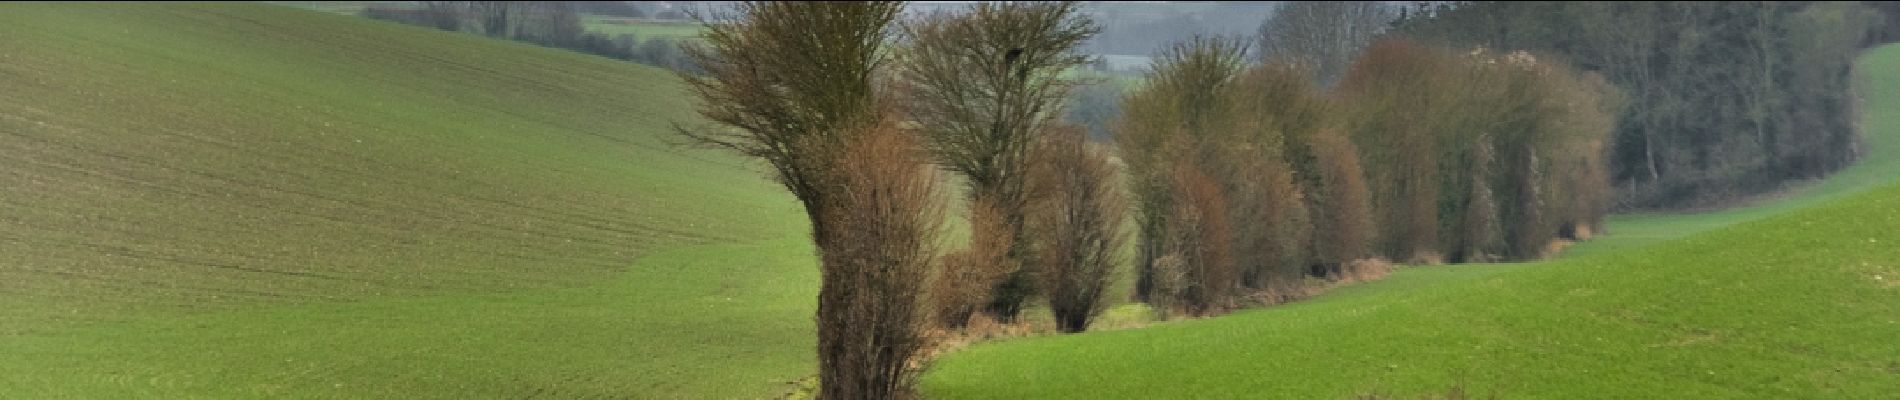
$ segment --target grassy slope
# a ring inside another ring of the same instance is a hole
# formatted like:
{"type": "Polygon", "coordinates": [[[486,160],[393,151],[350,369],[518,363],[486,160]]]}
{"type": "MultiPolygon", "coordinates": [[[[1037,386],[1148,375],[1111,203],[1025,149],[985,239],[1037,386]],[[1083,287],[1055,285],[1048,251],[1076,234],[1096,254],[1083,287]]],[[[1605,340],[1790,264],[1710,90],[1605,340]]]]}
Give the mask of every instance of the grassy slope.
{"type": "Polygon", "coordinates": [[[283,7],[237,4],[7,4],[0,6],[0,202],[0,398],[251,397],[494,397],[557,396],[750,397],[770,395],[812,370],[810,312],[817,279],[795,202],[734,157],[668,147],[670,122],[691,116],[674,77],[657,69],[532,46],[283,7]]]}
{"type": "Polygon", "coordinates": [[[1458,381],[1477,393],[1514,398],[1883,398],[1900,390],[1900,245],[1900,185],[1876,189],[1900,176],[1900,74],[1900,47],[1888,46],[1864,56],[1860,70],[1868,72],[1867,129],[1872,152],[1857,166],[1782,202],[1711,214],[1619,217],[1611,223],[1615,233],[1579,248],[1580,254],[1545,263],[1408,269],[1378,282],[1347,288],[1312,301],[1142,329],[1011,341],[978,346],[942,360],[922,381],[926,395],[941,398],[1338,398],[1363,393],[1410,395],[1441,392],[1458,381]]]}
{"type": "Polygon", "coordinates": [[[1900,177],[1900,119],[1900,77],[1893,71],[1900,71],[1900,48],[1890,46],[1872,50],[1860,60],[1861,85],[1865,88],[1862,128],[1866,133],[1864,146],[1868,151],[1855,165],[1787,195],[1756,205],[1713,212],[1686,214],[1637,214],[1612,216],[1608,222],[1613,234],[1582,243],[1565,251],[1567,257],[1638,247],[1671,239],[1783,213],[1843,198],[1893,182],[1900,177]]]}

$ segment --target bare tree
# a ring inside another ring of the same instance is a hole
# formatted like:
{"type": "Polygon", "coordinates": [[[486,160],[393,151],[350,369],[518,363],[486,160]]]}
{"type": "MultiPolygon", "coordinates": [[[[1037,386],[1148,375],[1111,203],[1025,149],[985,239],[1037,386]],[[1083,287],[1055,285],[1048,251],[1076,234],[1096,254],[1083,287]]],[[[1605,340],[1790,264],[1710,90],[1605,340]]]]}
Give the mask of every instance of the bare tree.
{"type": "Polygon", "coordinates": [[[702,75],[681,74],[691,90],[702,102],[699,112],[706,119],[731,128],[681,131],[697,143],[728,149],[767,161],[779,182],[805,206],[816,237],[825,237],[831,230],[818,215],[828,195],[822,183],[845,140],[876,119],[883,100],[876,88],[875,76],[886,60],[887,29],[903,6],[901,2],[846,3],[842,2],[743,2],[736,7],[730,23],[708,24],[703,46],[687,47],[688,56],[705,71],[702,75]]]}
{"type": "Polygon", "coordinates": [[[1393,10],[1381,1],[1292,1],[1284,4],[1261,25],[1259,54],[1263,60],[1278,60],[1306,65],[1317,73],[1316,79],[1324,86],[1330,86],[1340,78],[1358,53],[1378,35],[1383,32],[1395,17],[1393,10]]]}
{"type": "Polygon", "coordinates": [[[421,5],[428,22],[433,26],[439,29],[449,31],[458,31],[462,28],[464,15],[469,12],[470,2],[462,1],[422,1],[421,5]]]}
{"type": "Polygon", "coordinates": [[[940,326],[953,329],[964,327],[974,313],[985,305],[996,285],[1010,274],[1018,270],[1016,261],[1007,257],[1015,237],[1011,233],[1012,228],[1005,225],[1001,211],[989,201],[977,201],[968,203],[968,221],[971,238],[966,247],[946,255],[940,265],[940,270],[931,288],[932,303],[940,326]]]}
{"type": "MultiPolygon", "coordinates": [[[[976,3],[965,14],[935,14],[903,26],[910,44],[900,76],[907,87],[909,115],[918,123],[939,163],[966,179],[972,199],[997,205],[1012,236],[1022,235],[1024,198],[1023,193],[1024,157],[1034,137],[1061,119],[1061,105],[1077,82],[1063,73],[1088,64],[1089,58],[1076,50],[1100,29],[1080,11],[1077,2],[976,3]]],[[[1029,274],[1018,270],[998,286],[988,310],[1002,320],[1012,320],[1031,291],[1029,274]]],[[[1011,260],[1025,260],[1023,240],[1014,240],[1009,253],[1011,260]]]]}
{"type": "Polygon", "coordinates": [[[901,2],[743,2],[719,23],[708,24],[703,46],[690,47],[689,54],[704,69],[704,75],[681,75],[700,102],[700,115],[724,127],[680,131],[698,143],[729,149],[767,161],[779,182],[804,205],[820,255],[822,278],[817,315],[820,397],[828,399],[893,398],[907,396],[910,358],[921,345],[918,330],[923,314],[916,301],[935,251],[933,234],[940,216],[932,203],[935,179],[920,153],[896,129],[894,118],[887,117],[877,76],[887,57],[888,28],[904,6],[901,2]]]}
{"type": "Polygon", "coordinates": [[[522,6],[521,2],[505,1],[475,1],[470,4],[470,9],[479,19],[484,33],[491,37],[507,38],[512,36],[511,24],[522,6]]]}
{"type": "Polygon", "coordinates": [[[820,367],[820,397],[827,399],[887,399],[908,397],[914,374],[910,362],[925,343],[921,333],[928,319],[921,302],[925,282],[935,261],[937,237],[943,217],[936,170],[909,134],[897,130],[894,121],[886,121],[848,142],[837,156],[836,201],[829,203],[824,212],[827,221],[850,227],[819,242],[824,265],[818,315],[820,367]]]}
{"type": "MultiPolygon", "coordinates": [[[[1126,164],[1138,214],[1137,277],[1137,298],[1151,302],[1154,263],[1169,253],[1175,235],[1171,235],[1172,213],[1175,208],[1175,179],[1185,175],[1177,173],[1176,165],[1214,159],[1199,153],[1219,147],[1217,143],[1203,138],[1226,136],[1225,121],[1231,119],[1231,83],[1242,70],[1246,48],[1243,41],[1220,37],[1198,37],[1173,45],[1162,53],[1147,76],[1147,83],[1124,99],[1123,113],[1115,125],[1116,138],[1126,164]]],[[[1192,268],[1196,260],[1183,258],[1192,268]]]]}
{"type": "Polygon", "coordinates": [[[1052,133],[1041,140],[1032,153],[1028,186],[1033,194],[1026,229],[1038,241],[1034,251],[1039,261],[1039,285],[1046,298],[1059,330],[1066,332],[1079,332],[1086,330],[1091,320],[1106,307],[1102,297],[1114,276],[1125,235],[1122,228],[1127,206],[1107,152],[1090,144],[1081,126],[1071,126],[1052,133]]]}

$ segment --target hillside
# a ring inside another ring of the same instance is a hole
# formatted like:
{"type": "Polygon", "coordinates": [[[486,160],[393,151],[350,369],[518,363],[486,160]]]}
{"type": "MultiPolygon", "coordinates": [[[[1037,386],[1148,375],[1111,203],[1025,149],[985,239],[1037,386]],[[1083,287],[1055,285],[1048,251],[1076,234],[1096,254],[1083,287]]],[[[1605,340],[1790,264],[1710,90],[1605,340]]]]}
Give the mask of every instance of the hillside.
{"type": "Polygon", "coordinates": [[[1777,202],[1707,214],[1622,216],[1612,220],[1610,234],[1557,261],[1509,265],[1474,265],[1406,269],[1381,281],[1350,287],[1307,301],[1215,318],[1172,323],[1144,329],[1016,340],[977,346],[941,360],[921,382],[925,393],[936,398],[1342,398],[1368,393],[1404,398],[1444,393],[1455,385],[1482,398],[1881,398],[1900,389],[1900,273],[1900,186],[1891,186],[1900,173],[1900,81],[1900,46],[1886,46],[1863,56],[1860,69],[1866,77],[1866,130],[1870,149],[1860,164],[1777,202]]]}
{"type": "Polygon", "coordinates": [[[551,396],[764,397],[811,371],[811,311],[817,280],[798,207],[754,167],[731,156],[670,146],[672,122],[691,122],[684,91],[666,71],[558,50],[284,7],[249,4],[4,4],[0,10],[0,188],[0,376],[0,398],[257,397],[449,398],[551,396]]]}

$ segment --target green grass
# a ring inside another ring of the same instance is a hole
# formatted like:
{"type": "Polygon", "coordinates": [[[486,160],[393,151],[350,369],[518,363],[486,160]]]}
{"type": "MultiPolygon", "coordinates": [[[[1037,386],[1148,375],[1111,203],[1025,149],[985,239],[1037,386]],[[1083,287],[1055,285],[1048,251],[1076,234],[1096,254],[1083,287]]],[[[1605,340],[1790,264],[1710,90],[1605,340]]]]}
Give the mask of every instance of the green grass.
{"type": "Polygon", "coordinates": [[[344,397],[377,398],[613,397],[716,398],[772,396],[813,371],[811,321],[817,276],[798,206],[754,166],[724,153],[683,150],[672,145],[671,122],[693,120],[683,89],[667,71],[559,50],[287,7],[246,4],[0,4],[0,92],[0,274],[0,398],[344,397]]]}
{"type": "Polygon", "coordinates": [[[663,37],[675,39],[696,38],[704,31],[704,27],[698,23],[687,21],[663,21],[600,16],[596,15],[583,15],[583,24],[588,32],[599,33],[612,37],[622,34],[632,34],[640,41],[663,37]]]}
{"type": "Polygon", "coordinates": [[[1772,198],[1760,204],[1713,212],[1677,214],[1636,214],[1612,216],[1608,222],[1613,234],[1583,243],[1566,251],[1566,256],[1615,251],[1659,242],[1669,239],[1762,218],[1839,199],[1894,182],[1900,175],[1900,143],[1900,77],[1894,73],[1900,70],[1900,48],[1888,46],[1876,49],[1863,56],[1857,68],[1862,89],[1862,127],[1867,151],[1857,163],[1818,182],[1813,182],[1786,195],[1772,198]]]}
{"type": "MultiPolygon", "coordinates": [[[[8,4],[0,9],[0,211],[0,398],[495,398],[550,397],[758,398],[782,393],[813,372],[811,320],[817,273],[798,206],[755,167],[721,153],[683,150],[670,145],[670,122],[692,120],[681,87],[666,71],[553,49],[285,7],[220,4],[8,4]]],[[[1551,263],[1409,269],[1383,281],[1345,288],[1313,301],[1143,329],[1008,341],[977,347],[942,361],[924,381],[926,393],[941,397],[1336,397],[1374,391],[1408,394],[1439,391],[1462,378],[1472,389],[1515,397],[1880,397],[1900,386],[1900,303],[1896,189],[1853,196],[1894,176],[1888,143],[1900,127],[1900,76],[1877,74],[1867,106],[1873,153],[1859,165],[1787,201],[1727,213],[1615,218],[1613,234],[1576,248],[1575,255],[1551,263]]],[[[1865,59],[1864,72],[1900,71],[1900,51],[1890,47],[1865,59]]],[[[1120,305],[1107,320],[1140,322],[1145,308],[1120,305]]]]}
{"type": "Polygon", "coordinates": [[[1821,183],[1769,204],[1707,214],[1618,216],[1611,221],[1612,234],[1579,246],[1563,259],[1541,263],[1413,268],[1376,282],[1345,288],[1312,300],[1216,318],[1164,324],[1144,329],[1012,340],[977,346],[940,360],[922,381],[924,393],[935,398],[1339,398],[1374,393],[1407,397],[1440,393],[1457,384],[1479,394],[1523,398],[1888,398],[1900,388],[1900,245],[1900,186],[1888,186],[1900,172],[1900,74],[1900,46],[1888,46],[1865,55],[1859,69],[1867,74],[1866,125],[1870,152],[1859,164],[1821,183]]]}

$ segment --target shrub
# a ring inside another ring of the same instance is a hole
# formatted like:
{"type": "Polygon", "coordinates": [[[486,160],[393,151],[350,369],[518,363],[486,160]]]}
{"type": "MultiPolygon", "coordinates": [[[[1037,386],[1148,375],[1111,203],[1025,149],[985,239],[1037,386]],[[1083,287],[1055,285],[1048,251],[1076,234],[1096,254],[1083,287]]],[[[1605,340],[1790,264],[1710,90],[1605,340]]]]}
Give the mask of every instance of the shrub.
{"type": "Polygon", "coordinates": [[[1228,200],[1216,182],[1190,161],[1176,165],[1171,183],[1174,201],[1167,228],[1167,254],[1180,254],[1185,270],[1185,284],[1181,289],[1178,302],[1192,315],[1210,315],[1230,308],[1240,273],[1234,264],[1230,247],[1232,240],[1227,210],[1228,200]]]}
{"type": "Polygon", "coordinates": [[[1091,319],[1102,312],[1106,304],[1102,297],[1113,278],[1123,240],[1122,223],[1125,217],[1126,206],[1107,154],[1089,143],[1081,127],[1069,126],[1050,133],[1032,150],[1027,181],[1031,198],[1025,229],[1034,244],[1030,253],[1036,255],[1038,286],[1046,298],[1059,330],[1066,332],[1080,332],[1087,329],[1091,319]]]}
{"type": "Polygon", "coordinates": [[[1152,286],[1149,303],[1153,306],[1158,318],[1163,320],[1171,318],[1182,306],[1180,299],[1188,283],[1188,267],[1181,254],[1167,254],[1155,259],[1151,272],[1152,286]]]}
{"type": "Polygon", "coordinates": [[[820,247],[825,266],[819,300],[818,320],[822,394],[826,398],[890,398],[907,396],[913,374],[910,368],[911,359],[925,344],[921,334],[927,319],[920,304],[922,289],[933,264],[942,215],[937,192],[937,175],[922,152],[908,136],[886,123],[844,145],[837,161],[836,199],[822,214],[831,226],[847,227],[821,239],[820,247]]]}
{"type": "Polygon", "coordinates": [[[1013,245],[1013,237],[1004,221],[1001,210],[990,201],[970,202],[968,216],[971,238],[967,247],[945,256],[941,264],[941,272],[935,279],[931,292],[935,317],[941,327],[956,329],[964,327],[978,308],[989,301],[993,288],[1005,277],[1019,269],[1018,264],[1006,254],[1013,245]]]}
{"type": "Polygon", "coordinates": [[[1614,91],[1593,78],[1521,51],[1497,54],[1482,48],[1459,54],[1399,40],[1386,40],[1371,46],[1341,83],[1340,98],[1351,105],[1351,136],[1362,153],[1377,223],[1383,230],[1379,252],[1399,260],[1420,261],[1445,253],[1454,261],[1537,258],[1561,232],[1575,233],[1580,226],[1595,224],[1609,204],[1604,144],[1613,127],[1614,91]]]}
{"type": "Polygon", "coordinates": [[[1254,290],[1288,289],[1303,280],[1312,225],[1302,186],[1313,175],[1310,151],[1305,150],[1304,140],[1331,119],[1328,103],[1314,87],[1308,70],[1291,64],[1269,63],[1250,68],[1239,75],[1229,93],[1235,107],[1229,127],[1233,137],[1223,140],[1222,163],[1227,165],[1226,176],[1236,240],[1236,260],[1243,269],[1243,284],[1254,290]]]}
{"type": "Polygon", "coordinates": [[[1364,181],[1352,143],[1335,131],[1323,131],[1311,137],[1310,145],[1316,160],[1319,186],[1310,202],[1314,225],[1312,252],[1316,274],[1321,275],[1345,263],[1367,256],[1375,233],[1372,223],[1368,188],[1364,181]]]}
{"type": "MultiPolygon", "coordinates": [[[[1023,230],[1026,204],[1031,201],[1023,192],[1027,153],[1038,137],[1060,122],[1058,110],[1078,81],[1066,73],[1086,64],[1089,58],[1078,49],[1100,30],[1076,2],[1005,2],[973,4],[960,14],[937,13],[904,23],[903,31],[909,42],[898,76],[912,95],[908,115],[919,124],[927,145],[941,165],[964,178],[970,198],[994,202],[1010,229],[999,233],[1018,236],[1023,230]]],[[[1031,273],[1036,268],[1019,239],[1007,255],[1024,266],[998,285],[987,310],[1001,321],[1012,321],[1035,290],[1031,273]]]]}
{"type": "Polygon", "coordinates": [[[1371,188],[1374,219],[1381,232],[1378,248],[1380,253],[1399,260],[1418,258],[1437,249],[1439,222],[1439,133],[1448,132],[1440,127],[1464,117],[1452,111],[1464,88],[1447,64],[1447,56],[1438,50],[1401,40],[1384,40],[1373,44],[1356,60],[1339,85],[1340,96],[1350,105],[1349,133],[1360,154],[1367,182],[1371,188]]]}
{"type": "MultiPolygon", "coordinates": [[[[1211,144],[1213,139],[1231,136],[1226,128],[1231,122],[1231,81],[1241,70],[1245,46],[1237,40],[1198,37],[1192,40],[1174,45],[1164,52],[1148,75],[1146,84],[1124,99],[1122,118],[1114,125],[1116,137],[1128,169],[1138,214],[1137,297],[1148,301],[1152,284],[1151,270],[1155,259],[1169,252],[1173,220],[1178,165],[1188,158],[1209,158],[1206,150],[1219,147],[1211,144]]],[[[1225,167],[1215,163],[1192,168],[1225,167]]]]}

